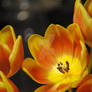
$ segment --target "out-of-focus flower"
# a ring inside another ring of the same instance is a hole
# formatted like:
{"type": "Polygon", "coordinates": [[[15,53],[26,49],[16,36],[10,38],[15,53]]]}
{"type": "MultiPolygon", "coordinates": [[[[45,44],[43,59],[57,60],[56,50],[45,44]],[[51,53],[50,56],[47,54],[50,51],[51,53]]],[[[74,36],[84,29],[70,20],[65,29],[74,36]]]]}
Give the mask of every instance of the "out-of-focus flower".
{"type": "Polygon", "coordinates": [[[35,90],[35,92],[63,92],[68,89],[77,87],[78,85],[84,78],[88,73],[88,69],[87,67],[89,59],[86,47],[84,43],[84,40],[81,34],[79,26],[76,24],[72,24],[67,27],[67,29],[59,25],[57,25],[51,24],[47,29],[44,37],[41,36],[36,34],[32,35],[28,40],[28,46],[31,53],[34,58],[34,60],[31,58],[26,58],[23,63],[22,68],[32,79],[39,83],[43,84],[47,84],[48,85],[44,85],[35,90]]]}
{"type": "MultiPolygon", "coordinates": [[[[12,76],[14,74],[20,69],[22,62],[24,58],[24,51],[23,47],[22,38],[21,36],[18,36],[17,40],[14,32],[14,28],[13,30],[12,26],[8,25],[7,26],[3,28],[0,32],[0,70],[1,71],[5,74],[4,75],[0,72],[1,76],[1,77],[5,75],[7,78],[12,76]]],[[[3,85],[3,86],[7,85],[5,86],[8,86],[8,84],[6,85],[7,84],[3,85]]],[[[7,91],[10,92],[15,92],[13,91],[7,91]]],[[[0,82],[1,84],[1,80],[0,78],[0,82]]],[[[0,92],[2,92],[1,90],[0,92]]]]}
{"type": "Polygon", "coordinates": [[[11,80],[7,79],[7,78],[1,70],[0,72],[0,92],[20,92],[18,90],[11,80]]]}
{"type": "Polygon", "coordinates": [[[81,2],[81,0],[76,0],[74,9],[74,13],[73,22],[78,24],[84,37],[86,43],[91,47],[92,47],[92,0],[86,0],[85,4],[83,5],[81,2]]]}

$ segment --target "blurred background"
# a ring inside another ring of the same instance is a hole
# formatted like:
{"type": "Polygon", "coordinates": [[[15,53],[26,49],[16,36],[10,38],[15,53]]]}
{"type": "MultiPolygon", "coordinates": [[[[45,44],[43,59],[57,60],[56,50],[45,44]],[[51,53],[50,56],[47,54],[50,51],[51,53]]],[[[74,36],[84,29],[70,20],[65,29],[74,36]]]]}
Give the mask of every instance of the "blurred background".
{"type": "MultiPolygon", "coordinates": [[[[22,35],[23,39],[24,48],[25,52],[25,57],[31,57],[31,55],[28,49],[27,44],[27,40],[29,36],[35,33],[37,34],[44,35],[45,31],[49,24],[53,23],[54,24],[59,24],[65,27],[72,23],[73,15],[74,0],[0,0],[0,29],[1,29],[6,25],[12,25],[14,27],[16,35],[22,35]]],[[[41,85],[39,84],[38,84],[34,81],[27,75],[21,70],[18,72],[11,78],[15,84],[16,84],[20,91],[21,92],[32,92],[41,85]]]]}

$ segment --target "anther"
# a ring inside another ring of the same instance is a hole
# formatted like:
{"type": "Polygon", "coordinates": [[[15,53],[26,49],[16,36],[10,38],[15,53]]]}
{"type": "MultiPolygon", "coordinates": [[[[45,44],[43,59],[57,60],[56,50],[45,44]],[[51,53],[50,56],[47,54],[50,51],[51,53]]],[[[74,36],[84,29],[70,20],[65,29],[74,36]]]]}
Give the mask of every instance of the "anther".
{"type": "Polygon", "coordinates": [[[57,67],[57,68],[61,73],[65,73],[62,68],[63,67],[57,67]]]}
{"type": "Polygon", "coordinates": [[[67,67],[64,69],[67,73],[69,70],[69,64],[67,60],[66,63],[67,67]]]}
{"type": "Polygon", "coordinates": [[[57,69],[62,73],[68,72],[69,70],[69,64],[67,60],[66,62],[66,67],[63,66],[65,65],[61,62],[59,63],[57,69]]]}

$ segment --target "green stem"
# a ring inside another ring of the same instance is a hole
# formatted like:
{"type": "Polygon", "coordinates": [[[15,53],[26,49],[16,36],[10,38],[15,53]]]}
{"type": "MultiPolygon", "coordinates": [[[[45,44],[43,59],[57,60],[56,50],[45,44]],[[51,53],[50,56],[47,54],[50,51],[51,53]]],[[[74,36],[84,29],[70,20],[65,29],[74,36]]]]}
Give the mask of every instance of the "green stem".
{"type": "Polygon", "coordinates": [[[89,57],[90,61],[89,59],[88,69],[89,73],[91,73],[92,65],[92,48],[90,48],[90,59],[89,57]]]}

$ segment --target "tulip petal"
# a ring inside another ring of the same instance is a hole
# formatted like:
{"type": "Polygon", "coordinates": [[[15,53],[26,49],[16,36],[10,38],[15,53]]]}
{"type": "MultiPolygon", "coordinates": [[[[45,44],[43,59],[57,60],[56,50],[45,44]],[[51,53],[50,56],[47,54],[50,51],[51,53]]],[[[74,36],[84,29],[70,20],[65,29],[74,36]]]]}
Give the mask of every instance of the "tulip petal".
{"type": "Polygon", "coordinates": [[[83,80],[80,84],[80,85],[77,90],[76,92],[92,92],[92,75],[89,75],[88,77],[83,80]]]}
{"type": "Polygon", "coordinates": [[[84,43],[84,40],[80,31],[80,29],[78,25],[76,24],[72,24],[68,26],[67,29],[70,30],[71,33],[74,41],[73,42],[74,46],[73,44],[73,53],[74,55],[72,56],[75,56],[79,58],[81,57],[81,52],[82,48],[81,47],[80,41],[81,39],[84,43]]]}
{"type": "Polygon", "coordinates": [[[50,48],[52,48],[54,52],[57,56],[61,56],[63,54],[71,54],[72,56],[73,52],[73,39],[71,38],[71,34],[68,30],[63,27],[59,25],[57,25],[51,24],[47,29],[45,34],[45,38],[50,42],[50,48]]]}
{"type": "Polygon", "coordinates": [[[86,1],[84,5],[84,6],[91,17],[92,17],[92,0],[86,0],[86,1]]]}
{"type": "Polygon", "coordinates": [[[9,72],[10,68],[9,59],[8,60],[10,52],[8,46],[2,43],[0,43],[0,70],[4,72],[6,76],[9,72]]]}
{"type": "Polygon", "coordinates": [[[78,88],[80,86],[87,81],[92,79],[92,74],[89,75],[82,80],[78,85],[78,88]]]}
{"type": "Polygon", "coordinates": [[[13,27],[9,25],[7,25],[7,26],[3,28],[0,32],[0,42],[1,42],[9,46],[10,49],[12,50],[14,42],[15,42],[16,38],[13,27]]]}
{"type": "Polygon", "coordinates": [[[65,92],[67,89],[68,84],[65,84],[57,86],[55,85],[50,84],[48,85],[44,85],[36,89],[34,92],[65,92]]]}
{"type": "Polygon", "coordinates": [[[80,41],[80,40],[84,42],[84,39],[81,32],[79,27],[78,24],[74,23],[72,24],[71,24],[66,28],[70,31],[71,31],[72,36],[73,34],[73,38],[75,42],[76,43],[80,41]]]}
{"type": "Polygon", "coordinates": [[[66,28],[69,30],[70,30],[73,36],[74,42],[73,41],[74,46],[73,51],[74,49],[73,56],[79,58],[80,60],[81,62],[82,60],[82,65],[84,61],[87,61],[86,65],[87,63],[88,65],[89,60],[88,53],[85,45],[84,44],[84,40],[82,34],[78,25],[79,24],[74,24],[76,23],[70,25],[66,28]]]}
{"type": "Polygon", "coordinates": [[[31,36],[28,40],[28,46],[30,51],[32,55],[35,59],[37,61],[42,65],[45,67],[49,67],[48,68],[53,65],[53,64],[55,61],[55,56],[54,58],[53,53],[49,48],[49,44],[46,39],[45,40],[42,36],[35,34],[31,36]]]}
{"type": "Polygon", "coordinates": [[[4,74],[2,74],[4,73],[0,71],[0,79],[1,77],[0,84],[0,92],[19,92],[18,88],[14,85],[12,81],[8,80],[4,74]]]}
{"type": "Polygon", "coordinates": [[[9,58],[10,66],[10,72],[8,76],[11,76],[18,71],[21,66],[22,62],[24,58],[24,49],[23,48],[22,37],[20,36],[19,35],[14,45],[13,49],[9,58]]]}
{"type": "Polygon", "coordinates": [[[74,52],[74,57],[72,62],[72,67],[71,68],[74,73],[76,75],[76,74],[81,74],[80,76],[81,76],[81,78],[84,78],[88,74],[88,68],[87,68],[88,67],[89,57],[88,57],[88,52],[87,52],[87,49],[84,43],[82,41],[80,41],[80,45],[79,46],[77,45],[75,49],[75,52],[74,52]],[[80,58],[78,54],[79,46],[81,46],[80,52],[79,53],[80,54],[80,58]],[[76,66],[76,64],[79,64],[77,65],[78,69],[74,67],[76,66]],[[78,59],[78,60],[77,60],[78,59]],[[78,66],[79,65],[79,66],[78,66]],[[80,68],[79,68],[80,67],[80,68]]]}
{"type": "Polygon", "coordinates": [[[92,19],[80,1],[80,0],[76,0],[76,2],[75,2],[75,7],[74,7],[74,17],[73,17],[73,22],[76,23],[80,26],[81,31],[86,42],[90,46],[92,47],[92,43],[91,42],[92,42],[92,19]],[[90,42],[89,41],[90,41],[90,42]],[[89,44],[90,43],[90,44],[89,44]]]}
{"type": "Polygon", "coordinates": [[[82,41],[80,41],[81,47],[81,53],[80,51],[81,55],[81,59],[80,57],[81,64],[83,65],[83,68],[86,68],[88,66],[89,62],[89,57],[87,49],[85,45],[82,41]]]}
{"type": "Polygon", "coordinates": [[[37,62],[30,58],[26,58],[23,63],[22,66],[23,71],[27,73],[32,79],[39,83],[43,83],[46,84],[50,82],[47,80],[47,73],[48,73],[47,69],[46,69],[38,64],[37,62]]]}

